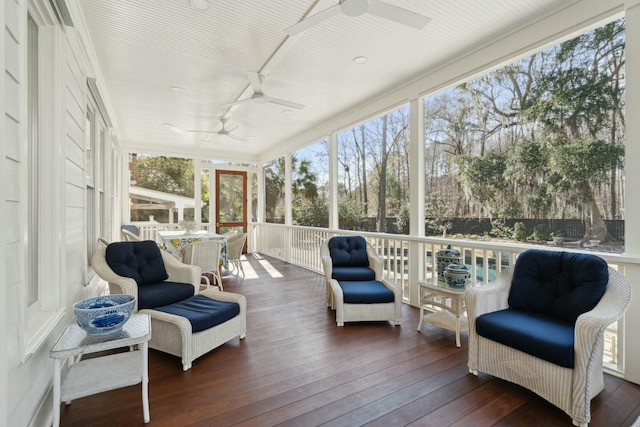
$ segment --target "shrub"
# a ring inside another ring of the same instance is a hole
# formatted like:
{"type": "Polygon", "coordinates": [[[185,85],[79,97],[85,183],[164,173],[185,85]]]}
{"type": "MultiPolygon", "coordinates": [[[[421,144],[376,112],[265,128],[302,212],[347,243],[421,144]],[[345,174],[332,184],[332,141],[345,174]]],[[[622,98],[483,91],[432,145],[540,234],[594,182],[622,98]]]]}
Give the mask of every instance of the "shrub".
{"type": "Polygon", "coordinates": [[[518,241],[523,241],[527,240],[527,230],[525,224],[521,222],[516,222],[514,225],[513,235],[513,239],[514,239],[518,241]]]}
{"type": "Polygon", "coordinates": [[[532,239],[536,241],[546,241],[551,239],[551,235],[549,230],[545,224],[537,224],[534,228],[533,230],[532,239]]]}

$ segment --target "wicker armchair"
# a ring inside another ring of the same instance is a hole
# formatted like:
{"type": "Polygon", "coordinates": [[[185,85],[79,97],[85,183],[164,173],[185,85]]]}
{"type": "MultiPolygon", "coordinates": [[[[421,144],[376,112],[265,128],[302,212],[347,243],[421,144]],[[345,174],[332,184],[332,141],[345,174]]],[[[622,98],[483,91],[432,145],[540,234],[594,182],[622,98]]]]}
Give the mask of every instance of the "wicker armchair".
{"type": "MultiPolygon", "coordinates": [[[[469,371],[476,375],[483,372],[520,385],[534,392],[565,412],[571,417],[574,425],[586,426],[590,420],[590,402],[603,388],[603,375],[602,368],[604,332],[610,324],[621,318],[629,306],[631,295],[631,288],[625,277],[605,264],[603,260],[605,275],[608,269],[608,281],[603,295],[592,309],[578,315],[573,327],[573,345],[567,354],[573,353],[569,364],[572,368],[566,367],[488,338],[478,333],[478,319],[480,315],[504,312],[512,305],[510,293],[515,272],[518,268],[518,264],[500,272],[494,281],[488,284],[468,289],[465,295],[469,325],[469,371]]],[[[553,329],[542,329],[543,340],[559,338],[553,329]]],[[[565,326],[571,335],[572,322],[563,320],[565,326]]],[[[508,326],[504,333],[513,335],[508,326]]],[[[529,331],[534,330],[523,324],[529,331]]],[[[518,340],[518,336],[509,338],[518,340]]],[[[544,260],[539,265],[546,265],[544,260]]]]}
{"type": "Polygon", "coordinates": [[[184,265],[168,252],[159,249],[153,240],[139,242],[117,242],[110,245],[146,245],[147,250],[162,257],[146,264],[146,273],[157,275],[157,269],[165,270],[168,276],[167,285],[180,285],[180,297],[167,296],[172,292],[171,288],[154,290],[155,284],[137,284],[140,279],[117,274],[108,263],[106,253],[109,248],[103,248],[95,253],[92,259],[92,267],[99,277],[108,282],[110,292],[114,294],[123,293],[137,296],[135,311],[150,314],[153,334],[149,344],[151,348],[180,357],[185,371],[190,369],[194,360],[232,339],[236,337],[244,338],[246,334],[246,298],[242,295],[211,289],[199,292],[201,276],[200,266],[184,265]],[[229,306],[228,302],[236,305],[233,317],[213,326],[202,327],[202,321],[209,322],[220,307],[229,306]],[[150,306],[149,300],[156,301],[164,299],[158,306],[150,306]],[[141,291],[146,298],[146,302],[140,299],[141,291]],[[175,314],[177,313],[196,313],[188,319],[189,314],[175,314]],[[182,295],[187,287],[189,295],[182,295]],[[171,297],[175,302],[166,301],[171,297]],[[216,309],[210,309],[214,304],[216,309]]]}
{"type": "Polygon", "coordinates": [[[382,279],[382,261],[375,251],[373,247],[360,236],[335,236],[324,241],[321,246],[321,254],[326,284],[326,305],[336,311],[336,321],[339,326],[344,326],[344,322],[392,320],[396,325],[401,325],[401,288],[395,283],[386,279],[382,279]],[[353,291],[352,285],[357,286],[356,292],[361,296],[367,293],[366,287],[368,282],[372,284],[372,293],[382,291],[392,295],[391,301],[379,302],[375,300],[364,302],[350,302],[349,294],[353,291]],[[348,259],[347,265],[342,261],[336,259],[342,255],[346,255],[348,259]],[[343,250],[337,247],[343,245],[343,250]],[[345,291],[348,295],[345,301],[345,291]]]}

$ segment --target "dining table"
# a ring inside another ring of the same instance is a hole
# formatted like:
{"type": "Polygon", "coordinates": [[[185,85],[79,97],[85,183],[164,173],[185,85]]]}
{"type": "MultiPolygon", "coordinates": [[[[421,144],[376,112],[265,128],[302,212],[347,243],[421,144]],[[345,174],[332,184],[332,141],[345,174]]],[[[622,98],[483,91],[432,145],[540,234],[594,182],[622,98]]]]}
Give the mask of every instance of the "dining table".
{"type": "Polygon", "coordinates": [[[172,230],[170,231],[159,231],[158,234],[161,240],[161,245],[162,249],[167,251],[173,255],[179,260],[182,260],[182,256],[181,251],[184,246],[191,243],[208,240],[221,241],[225,243],[222,247],[221,254],[222,265],[228,270],[228,257],[226,241],[226,237],[222,235],[204,230],[193,231],[181,230],[172,230]]]}

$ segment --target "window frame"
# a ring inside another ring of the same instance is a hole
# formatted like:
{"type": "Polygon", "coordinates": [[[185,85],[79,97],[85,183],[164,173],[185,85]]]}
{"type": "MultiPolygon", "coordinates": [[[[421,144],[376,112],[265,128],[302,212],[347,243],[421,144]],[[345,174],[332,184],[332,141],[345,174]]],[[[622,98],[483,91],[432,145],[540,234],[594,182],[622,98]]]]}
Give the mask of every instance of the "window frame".
{"type": "Polygon", "coordinates": [[[63,100],[60,90],[62,86],[62,31],[58,24],[53,10],[48,2],[35,0],[28,3],[23,35],[25,40],[23,53],[25,60],[23,100],[25,100],[22,112],[26,129],[26,139],[23,148],[24,180],[27,184],[22,211],[27,222],[24,228],[22,278],[22,283],[19,288],[20,302],[19,337],[21,362],[25,362],[45,342],[64,315],[63,297],[64,291],[63,243],[61,234],[55,231],[64,218],[63,202],[55,196],[64,191],[63,163],[61,150],[56,150],[62,139],[61,120],[63,108],[63,100]],[[37,60],[35,69],[29,66],[28,58],[34,55],[37,60]],[[35,24],[36,33],[29,31],[29,19],[35,24]],[[36,97],[28,89],[29,85],[38,89],[36,97]]]}

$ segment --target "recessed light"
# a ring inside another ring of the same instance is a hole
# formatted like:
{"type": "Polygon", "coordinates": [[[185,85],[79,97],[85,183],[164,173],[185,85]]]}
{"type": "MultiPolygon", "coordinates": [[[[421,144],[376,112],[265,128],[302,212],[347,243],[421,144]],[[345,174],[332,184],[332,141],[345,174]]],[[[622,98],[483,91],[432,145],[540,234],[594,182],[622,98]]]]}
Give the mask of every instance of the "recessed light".
{"type": "Polygon", "coordinates": [[[353,58],[353,62],[354,62],[358,64],[363,64],[367,62],[368,60],[368,58],[364,56],[358,56],[353,58]]]}
{"type": "Polygon", "coordinates": [[[290,110],[283,110],[283,112],[282,110],[283,114],[290,114],[293,112],[290,110]]]}
{"type": "Polygon", "coordinates": [[[177,93],[181,93],[185,91],[184,90],[182,87],[173,86],[169,88],[171,92],[177,93]]]}
{"type": "Polygon", "coordinates": [[[209,2],[206,0],[190,0],[191,7],[197,10],[201,11],[205,11],[209,9],[209,2]]]}

